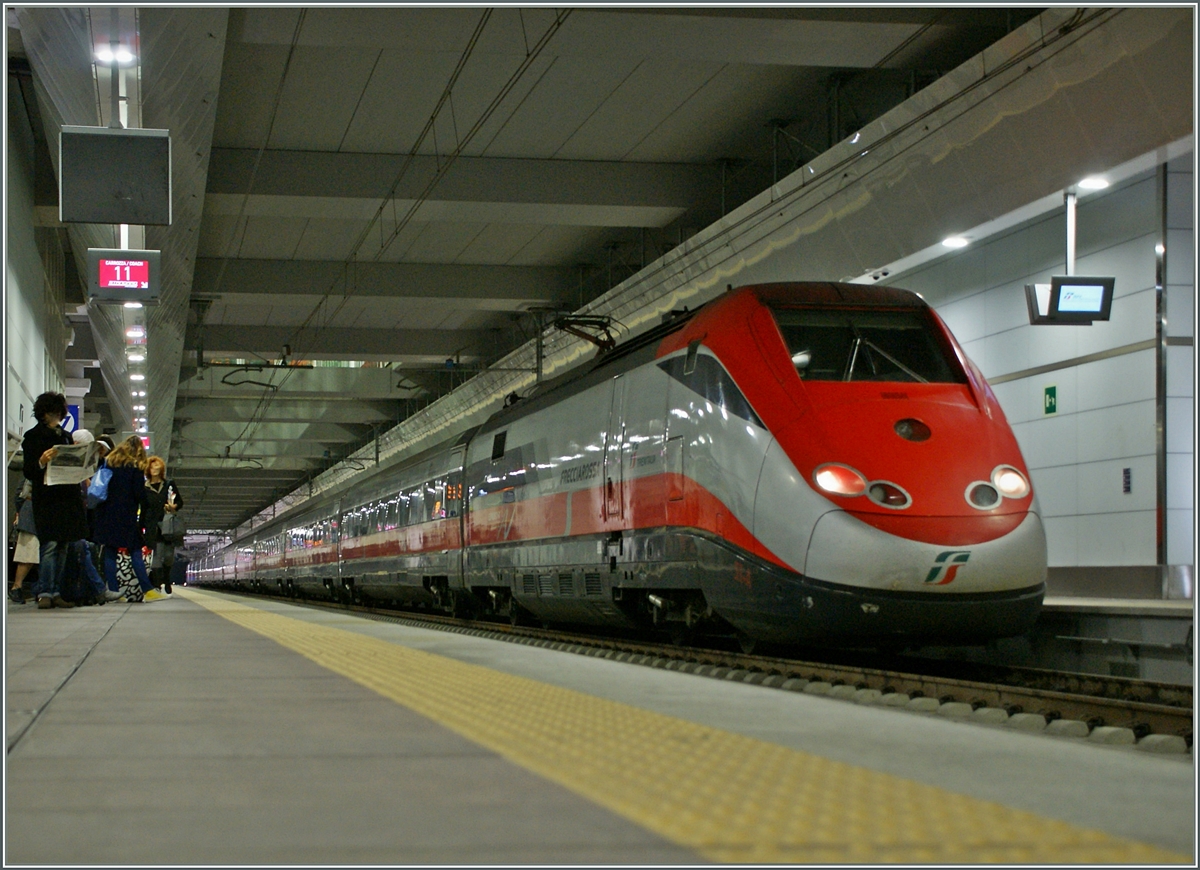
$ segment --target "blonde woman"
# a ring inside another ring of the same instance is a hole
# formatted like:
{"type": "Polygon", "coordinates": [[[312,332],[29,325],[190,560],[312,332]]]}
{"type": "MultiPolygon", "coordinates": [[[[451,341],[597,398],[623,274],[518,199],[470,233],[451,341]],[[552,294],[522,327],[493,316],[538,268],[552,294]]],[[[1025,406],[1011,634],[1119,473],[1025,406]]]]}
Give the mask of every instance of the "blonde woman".
{"type": "Polygon", "coordinates": [[[119,591],[117,580],[117,550],[126,549],[130,555],[144,600],[154,600],[165,597],[154,592],[142,556],[143,539],[139,519],[139,510],[144,498],[145,482],[144,472],[147,458],[141,439],[135,435],[119,443],[103,462],[112,470],[106,499],[97,506],[94,521],[93,540],[104,547],[103,560],[105,579],[109,589],[119,591]]]}
{"type": "Polygon", "coordinates": [[[150,573],[153,584],[157,587],[162,587],[167,594],[171,594],[170,571],[174,555],[176,542],[163,539],[159,525],[166,515],[175,513],[182,505],[182,499],[173,481],[166,480],[166,464],[160,456],[148,456],[146,467],[146,483],[142,507],[141,522],[145,543],[153,552],[152,566],[150,573]]]}

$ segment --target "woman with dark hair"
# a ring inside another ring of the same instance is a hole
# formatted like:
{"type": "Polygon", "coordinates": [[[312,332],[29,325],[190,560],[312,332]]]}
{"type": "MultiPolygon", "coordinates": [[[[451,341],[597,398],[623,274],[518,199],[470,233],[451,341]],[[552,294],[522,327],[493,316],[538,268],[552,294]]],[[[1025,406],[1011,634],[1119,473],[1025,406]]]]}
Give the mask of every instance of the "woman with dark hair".
{"type": "Polygon", "coordinates": [[[135,596],[130,603],[166,597],[154,592],[142,556],[143,540],[139,517],[139,509],[144,500],[146,453],[140,437],[134,435],[117,445],[103,462],[112,470],[106,499],[97,506],[94,519],[93,540],[103,546],[103,565],[106,582],[110,590],[118,590],[117,577],[117,559],[119,550],[127,550],[140,586],[140,595],[135,596]]]}
{"type": "Polygon", "coordinates": [[[173,563],[176,541],[163,538],[160,525],[166,515],[175,513],[182,505],[182,499],[174,482],[166,479],[166,464],[160,456],[148,456],[146,467],[146,482],[141,517],[143,533],[146,545],[153,553],[153,566],[150,571],[151,579],[156,587],[162,587],[167,594],[171,594],[170,569],[173,563]]]}
{"type": "Polygon", "coordinates": [[[74,483],[51,486],[44,485],[45,468],[58,454],[57,447],[72,444],[71,436],[60,428],[67,413],[66,399],[61,393],[46,392],[35,400],[32,412],[38,423],[25,434],[23,441],[23,475],[31,482],[34,519],[40,544],[39,579],[35,589],[39,609],[74,607],[60,595],[60,584],[65,567],[70,543],[86,538],[88,533],[84,502],[79,485],[74,483]]]}

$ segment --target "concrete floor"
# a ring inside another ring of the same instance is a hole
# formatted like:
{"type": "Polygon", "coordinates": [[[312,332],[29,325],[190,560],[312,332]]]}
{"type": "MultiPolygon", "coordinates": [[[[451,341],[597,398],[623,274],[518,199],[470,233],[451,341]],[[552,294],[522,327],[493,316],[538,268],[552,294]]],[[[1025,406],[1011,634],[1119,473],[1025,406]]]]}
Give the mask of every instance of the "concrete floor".
{"type": "MultiPolygon", "coordinates": [[[[704,859],[644,828],[267,639],[215,616],[188,600],[41,612],[30,605],[7,607],[7,863],[577,863],[694,864],[704,859]]],[[[279,603],[253,601],[253,606],[306,623],[329,626],[731,732],[1189,855],[1194,854],[1195,776],[1191,755],[1166,757],[1078,740],[1029,734],[471,637],[402,626],[279,603]]]]}

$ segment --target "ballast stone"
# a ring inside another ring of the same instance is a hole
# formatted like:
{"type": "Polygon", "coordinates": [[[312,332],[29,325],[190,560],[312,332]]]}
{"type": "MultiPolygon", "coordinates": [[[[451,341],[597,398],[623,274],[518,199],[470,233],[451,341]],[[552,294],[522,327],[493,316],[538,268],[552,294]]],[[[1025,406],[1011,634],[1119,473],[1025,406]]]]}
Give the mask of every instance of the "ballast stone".
{"type": "Polygon", "coordinates": [[[1158,734],[1149,734],[1137,742],[1136,748],[1144,751],[1167,754],[1186,754],[1188,750],[1187,743],[1184,737],[1178,735],[1158,734]]]}
{"type": "Polygon", "coordinates": [[[1076,737],[1088,737],[1089,729],[1085,722],[1079,720],[1057,719],[1047,724],[1045,733],[1055,736],[1076,737]]]}
{"type": "Polygon", "coordinates": [[[969,703],[961,702],[947,702],[939,706],[936,711],[938,715],[951,718],[959,718],[964,719],[970,717],[973,712],[973,708],[969,703]]]}
{"type": "Polygon", "coordinates": [[[1112,745],[1133,745],[1136,741],[1136,736],[1132,730],[1124,727],[1106,726],[1100,726],[1092,730],[1088,739],[1094,742],[1112,745]]]}
{"type": "Polygon", "coordinates": [[[940,701],[936,698],[928,697],[917,697],[910,700],[906,706],[907,709],[919,712],[936,712],[941,705],[940,701]]]}
{"type": "Polygon", "coordinates": [[[1019,730],[1040,732],[1045,730],[1048,725],[1044,716],[1040,714],[1022,712],[1011,715],[1004,724],[1008,727],[1019,730]]]}
{"type": "Polygon", "coordinates": [[[997,707],[981,707],[972,712],[971,717],[973,720],[987,724],[1006,724],[1010,717],[1005,710],[997,707]]]}

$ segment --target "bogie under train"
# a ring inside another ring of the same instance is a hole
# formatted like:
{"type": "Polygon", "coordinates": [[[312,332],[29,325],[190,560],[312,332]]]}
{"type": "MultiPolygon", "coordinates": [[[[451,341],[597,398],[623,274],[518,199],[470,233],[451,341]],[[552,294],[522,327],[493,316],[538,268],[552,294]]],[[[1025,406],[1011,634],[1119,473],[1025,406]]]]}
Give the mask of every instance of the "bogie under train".
{"type": "Polygon", "coordinates": [[[812,283],[744,286],[633,339],[495,414],[485,425],[263,527],[191,565],[190,582],[326,597],[440,607],[466,614],[500,614],[552,623],[661,628],[677,636],[710,631],[781,643],[884,644],[980,642],[1028,632],[1042,606],[1047,545],[1027,469],[996,397],[939,317],[916,295],[900,289],[812,283]]]}

